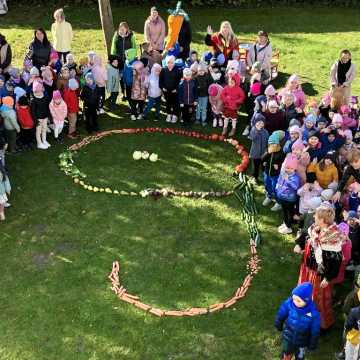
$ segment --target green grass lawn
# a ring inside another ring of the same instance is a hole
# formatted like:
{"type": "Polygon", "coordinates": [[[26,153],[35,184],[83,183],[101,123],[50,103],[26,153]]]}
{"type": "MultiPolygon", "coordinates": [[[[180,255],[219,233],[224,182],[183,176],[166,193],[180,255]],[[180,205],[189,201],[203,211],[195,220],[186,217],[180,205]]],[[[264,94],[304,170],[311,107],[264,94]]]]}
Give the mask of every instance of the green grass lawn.
{"type": "MultiPolygon", "coordinates": [[[[46,152],[36,151],[7,159],[13,187],[12,208],[7,211],[7,221],[1,225],[0,258],[0,360],[87,360],[128,359],[135,360],[239,359],[243,360],[278,359],[279,337],[273,327],[273,320],[279,303],[288,296],[297,279],[299,260],[292,252],[292,237],[279,237],[276,232],[280,219],[261,207],[262,189],[258,186],[256,195],[259,208],[263,243],[260,249],[262,267],[246,297],[231,309],[206,316],[190,318],[157,318],[146,314],[118,300],[110,290],[107,277],[113,260],[120,260],[120,276],[128,290],[152,305],[165,308],[182,308],[207,305],[224,299],[232,293],[246,273],[248,238],[245,225],[239,218],[239,204],[234,197],[219,200],[163,199],[158,200],[121,197],[90,193],[75,185],[57,167],[58,156],[65,146],[56,145],[46,152]]],[[[154,134],[117,135],[106,138],[81,150],[75,161],[93,183],[127,189],[139,190],[153,186],[171,186],[186,190],[230,189],[232,185],[231,172],[238,159],[231,146],[201,140],[154,134]],[[159,153],[160,161],[156,163],[132,161],[132,152],[139,149],[159,153]]],[[[205,50],[202,40],[207,23],[217,27],[222,19],[230,19],[240,37],[251,37],[262,27],[270,32],[273,45],[281,51],[280,84],[287,73],[298,72],[304,80],[306,93],[318,97],[327,89],[329,67],[343,47],[353,51],[354,63],[360,63],[359,52],[360,19],[358,10],[298,9],[286,8],[249,10],[231,9],[191,10],[196,49],[205,50]]],[[[6,35],[20,64],[34,27],[40,25],[49,30],[52,12],[38,8],[12,8],[10,13],[1,19],[0,31],[6,35]]],[[[75,30],[74,54],[81,57],[91,48],[104,54],[103,39],[99,24],[97,9],[66,8],[66,13],[75,30]]],[[[319,360],[329,360],[340,343],[342,323],[340,318],[336,327],[322,337],[319,350],[308,358],[319,360]]],[[[136,32],[141,32],[148,8],[122,8],[113,9],[115,23],[127,19],[136,32]]],[[[101,117],[101,129],[133,126],[122,106],[119,111],[101,117]]],[[[354,86],[355,94],[360,88],[357,81],[354,86]]]]}

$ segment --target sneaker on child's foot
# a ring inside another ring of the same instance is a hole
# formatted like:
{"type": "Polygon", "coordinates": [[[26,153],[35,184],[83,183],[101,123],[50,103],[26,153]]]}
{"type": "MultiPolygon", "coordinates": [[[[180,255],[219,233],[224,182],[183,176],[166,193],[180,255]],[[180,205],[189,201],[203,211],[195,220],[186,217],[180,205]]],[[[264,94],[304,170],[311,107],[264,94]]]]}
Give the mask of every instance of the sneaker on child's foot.
{"type": "Polygon", "coordinates": [[[155,122],[158,122],[159,120],[156,116],[154,119],[155,122]]]}
{"type": "Polygon", "coordinates": [[[11,207],[11,204],[8,202],[7,201],[4,205],[5,208],[7,208],[11,207]]]}
{"type": "Polygon", "coordinates": [[[283,223],[279,226],[278,225],[278,230],[282,229],[283,228],[287,226],[285,225],[287,224],[283,223]]]}
{"type": "Polygon", "coordinates": [[[168,114],[167,113],[166,122],[170,123],[172,120],[172,115],[168,114]]]}
{"type": "Polygon", "coordinates": [[[271,204],[272,200],[268,197],[265,197],[265,198],[262,204],[263,206],[267,206],[271,204]]]}
{"type": "Polygon", "coordinates": [[[131,117],[130,117],[132,121],[136,121],[136,116],[135,115],[131,115],[131,117]]]}
{"type": "Polygon", "coordinates": [[[279,203],[275,203],[274,205],[270,210],[275,212],[281,210],[281,205],[279,203]]]}
{"type": "Polygon", "coordinates": [[[242,134],[244,136],[248,136],[250,133],[250,127],[248,126],[246,126],[242,134]]]}
{"type": "Polygon", "coordinates": [[[176,115],[172,115],[172,120],[171,121],[172,123],[176,123],[177,121],[177,116],[176,115]]]}
{"type": "Polygon", "coordinates": [[[139,116],[138,114],[137,120],[142,120],[143,119],[143,115],[141,113],[139,116]]]}
{"type": "Polygon", "coordinates": [[[99,114],[104,114],[105,112],[106,111],[102,108],[99,109],[99,114]]]}
{"type": "Polygon", "coordinates": [[[217,126],[217,121],[215,118],[213,121],[213,128],[216,128],[217,126]]]}
{"type": "Polygon", "coordinates": [[[278,229],[278,232],[281,234],[290,234],[292,233],[292,229],[288,227],[286,225],[280,229],[278,229]]]}
{"type": "Polygon", "coordinates": [[[52,146],[46,141],[43,142],[43,144],[48,148],[52,146]]]}
{"type": "Polygon", "coordinates": [[[40,149],[47,149],[48,147],[42,143],[41,143],[37,145],[37,148],[40,149]]]}

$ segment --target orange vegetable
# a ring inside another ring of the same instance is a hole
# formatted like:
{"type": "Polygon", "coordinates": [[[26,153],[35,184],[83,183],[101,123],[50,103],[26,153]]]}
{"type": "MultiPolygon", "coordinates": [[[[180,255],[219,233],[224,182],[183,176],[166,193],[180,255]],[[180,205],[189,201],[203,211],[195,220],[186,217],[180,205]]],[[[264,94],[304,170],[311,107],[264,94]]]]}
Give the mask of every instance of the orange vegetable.
{"type": "Polygon", "coordinates": [[[184,20],[183,16],[177,15],[169,15],[168,20],[168,34],[166,42],[165,50],[168,50],[174,46],[178,39],[178,38],[182,24],[184,20]]]}

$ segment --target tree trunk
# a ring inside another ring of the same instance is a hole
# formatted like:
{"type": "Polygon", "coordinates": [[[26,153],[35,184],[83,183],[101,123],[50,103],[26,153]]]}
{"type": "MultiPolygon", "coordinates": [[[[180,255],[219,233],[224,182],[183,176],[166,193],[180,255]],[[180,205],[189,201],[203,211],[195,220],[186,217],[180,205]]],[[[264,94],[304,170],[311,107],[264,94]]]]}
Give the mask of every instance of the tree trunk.
{"type": "Polygon", "coordinates": [[[112,39],[114,32],[113,18],[111,9],[110,0],[98,0],[99,6],[100,15],[102,27],[108,55],[111,53],[111,47],[112,39]]]}

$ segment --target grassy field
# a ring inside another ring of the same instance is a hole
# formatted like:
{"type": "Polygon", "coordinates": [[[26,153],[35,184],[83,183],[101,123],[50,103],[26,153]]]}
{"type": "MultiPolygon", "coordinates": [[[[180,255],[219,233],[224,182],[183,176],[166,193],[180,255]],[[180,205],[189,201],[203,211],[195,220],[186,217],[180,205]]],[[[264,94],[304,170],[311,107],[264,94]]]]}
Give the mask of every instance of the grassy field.
{"type": "MultiPolygon", "coordinates": [[[[7,159],[13,187],[12,208],[7,211],[7,221],[1,225],[0,258],[0,360],[105,360],[110,359],[153,360],[224,359],[269,360],[278,358],[280,340],[273,327],[273,319],[280,301],[287,297],[297,278],[299,259],[292,254],[292,238],[277,236],[276,229],[280,219],[261,207],[262,189],[256,188],[264,241],[260,250],[262,268],[245,299],[229,310],[208,316],[191,318],[155,318],[117,300],[111,291],[106,276],[113,260],[119,260],[122,266],[120,275],[130,292],[138,294],[148,303],[165,308],[201,306],[226,298],[236,287],[246,272],[248,236],[238,214],[239,205],[235,199],[213,200],[120,198],[87,192],[76,186],[57,169],[57,156],[65,147],[58,144],[45,152],[35,151],[7,159]]],[[[198,140],[153,134],[149,135],[119,135],[104,139],[83,149],[75,161],[93,182],[140,190],[148,186],[174,186],[186,190],[228,189],[232,186],[231,173],[237,159],[231,146],[198,140]],[[132,161],[132,152],[138,149],[158,153],[161,160],[155,164],[132,161]]],[[[216,28],[223,19],[230,19],[240,37],[252,37],[260,27],[270,32],[273,45],[281,51],[280,85],[286,74],[299,73],[304,80],[306,93],[317,97],[327,89],[329,67],[343,47],[353,51],[354,62],[359,63],[360,16],[358,10],[299,9],[287,8],[250,10],[218,9],[189,11],[194,30],[195,47],[203,51],[202,39],[207,25],[211,24],[216,28]]],[[[17,63],[21,63],[27,45],[31,40],[33,28],[40,25],[50,29],[52,8],[48,12],[40,8],[12,8],[10,13],[1,19],[0,32],[5,34],[13,47],[17,63]]],[[[97,9],[66,8],[66,13],[75,30],[74,54],[79,57],[91,49],[104,53],[103,39],[99,24],[97,9]]],[[[342,324],[340,318],[336,327],[322,337],[319,350],[308,357],[317,360],[329,360],[339,347],[342,324]]],[[[144,8],[117,8],[113,10],[115,23],[126,19],[135,31],[140,33],[148,10],[144,8]]],[[[123,107],[101,118],[101,129],[133,126],[123,107]]],[[[356,94],[360,88],[357,81],[354,88],[356,94]]]]}

